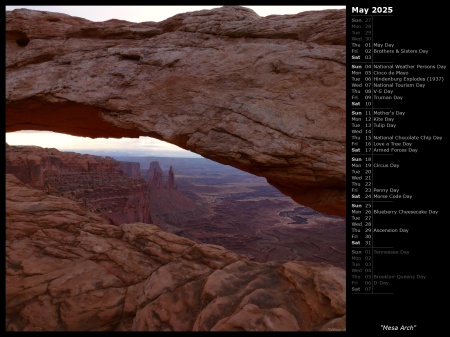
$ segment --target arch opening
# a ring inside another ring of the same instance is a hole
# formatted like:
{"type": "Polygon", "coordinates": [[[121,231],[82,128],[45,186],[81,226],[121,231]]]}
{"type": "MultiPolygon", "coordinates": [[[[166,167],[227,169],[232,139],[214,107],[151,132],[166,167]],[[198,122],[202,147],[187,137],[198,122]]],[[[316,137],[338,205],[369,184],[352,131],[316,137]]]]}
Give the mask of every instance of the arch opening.
{"type": "MultiPolygon", "coordinates": [[[[99,151],[64,149],[63,139],[45,142],[39,139],[49,132],[28,132],[34,135],[34,142],[10,142],[7,136],[6,172],[14,175],[23,182],[57,197],[64,197],[77,202],[84,208],[102,217],[111,224],[118,225],[137,221],[156,225],[160,228],[198,242],[218,245],[245,255],[258,262],[285,259],[298,259],[318,262],[325,260],[339,267],[345,267],[345,219],[316,212],[310,208],[299,205],[266,182],[263,178],[202,158],[175,156],[166,151],[162,157],[160,153],[151,152],[140,156],[135,153],[118,153],[102,147],[103,143],[111,142],[117,145],[116,139],[88,139],[96,144],[99,151]],[[160,172],[160,177],[156,179],[156,172],[160,172]],[[330,246],[334,249],[323,248],[330,246]]],[[[124,144],[129,147],[133,140],[137,146],[139,139],[124,138],[117,141],[130,141],[124,144]]]]}
{"type": "MultiPolygon", "coordinates": [[[[269,35],[263,27],[270,27],[275,16],[255,21],[264,33],[255,36],[253,25],[247,25],[237,37],[234,30],[218,32],[191,31],[183,26],[169,32],[164,28],[167,23],[178,21],[180,17],[153,24],[126,24],[113,21],[104,24],[92,23],[82,19],[43,12],[18,11],[8,12],[6,51],[6,131],[44,130],[91,138],[135,138],[146,136],[169,142],[207,158],[265,178],[268,182],[299,203],[321,212],[345,216],[345,10],[324,11],[304,16],[288,16],[289,22],[279,33],[269,35]],[[333,34],[310,30],[318,22],[333,34]],[[284,71],[274,72],[273,65],[280,63],[284,71]]],[[[225,7],[214,10],[225,14],[216,17],[235,20],[235,9],[225,7]]],[[[255,13],[241,12],[253,19],[255,13]]]]}
{"type": "MultiPolygon", "coordinates": [[[[196,151],[195,145],[192,149],[184,146],[188,138],[184,136],[173,137],[178,141],[182,140],[182,144],[168,141],[156,132],[143,131],[134,123],[124,123],[123,119],[118,126],[104,119],[105,115],[113,118],[122,113],[115,111],[107,111],[99,107],[45,97],[45,99],[30,98],[6,104],[6,132],[26,130],[51,131],[76,136],[94,138],[139,138],[140,136],[149,137],[165,141],[222,164],[229,165],[249,173],[266,178],[268,183],[275,187],[284,194],[289,196],[296,202],[320,212],[345,217],[345,182],[331,181],[328,186],[316,186],[312,184],[302,185],[288,179],[284,181],[270,176],[265,167],[245,167],[239,161],[234,162],[226,158],[196,151]]],[[[129,113],[124,110],[123,114],[129,113]]]]}

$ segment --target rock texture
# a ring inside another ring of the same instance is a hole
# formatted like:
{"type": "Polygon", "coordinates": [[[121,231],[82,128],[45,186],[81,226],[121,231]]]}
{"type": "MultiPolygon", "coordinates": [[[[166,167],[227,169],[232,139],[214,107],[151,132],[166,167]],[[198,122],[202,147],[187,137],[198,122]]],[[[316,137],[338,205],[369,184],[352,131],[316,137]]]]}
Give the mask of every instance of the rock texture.
{"type": "Polygon", "coordinates": [[[219,246],[200,244],[160,230],[156,226],[140,223],[124,224],[120,226],[109,225],[100,217],[83,209],[75,201],[48,195],[25,185],[12,175],[6,174],[6,331],[49,331],[211,331],[318,330],[345,330],[345,270],[324,264],[279,261],[268,263],[251,262],[245,256],[232,253],[219,246]]]}
{"type": "Polygon", "coordinates": [[[216,161],[267,178],[268,182],[300,203],[326,213],[345,216],[345,10],[312,11],[291,15],[260,17],[251,10],[243,7],[226,6],[221,8],[180,14],[161,22],[132,23],[118,20],[112,20],[100,23],[56,13],[26,10],[6,11],[6,132],[28,129],[47,130],[88,137],[128,137],[149,136],[172,143],[216,161]]]}
{"type": "Polygon", "coordinates": [[[36,146],[11,146],[6,143],[5,150],[5,163],[6,173],[12,173],[23,182],[29,184],[33,187],[40,188],[44,186],[44,175],[59,175],[65,173],[106,173],[114,175],[121,175],[136,178],[140,178],[140,164],[136,162],[120,162],[110,157],[106,157],[84,154],[73,152],[63,152],[53,148],[44,148],[36,146]]]}
{"type": "Polygon", "coordinates": [[[140,164],[136,162],[117,161],[110,157],[106,157],[59,151],[53,148],[43,148],[35,146],[10,146],[6,143],[6,173],[14,174],[19,180],[33,187],[40,189],[52,195],[66,197],[76,201],[90,211],[100,215],[111,223],[116,225],[132,222],[154,223],[169,230],[171,224],[183,223],[195,217],[199,217],[204,211],[177,189],[172,165],[165,176],[157,161],[151,162],[147,175],[148,182],[140,176],[140,164]]]}
{"type": "Polygon", "coordinates": [[[43,148],[35,146],[10,146],[6,144],[5,158],[6,164],[6,173],[12,173],[21,181],[33,187],[41,189],[52,195],[67,197],[80,203],[87,209],[100,215],[113,224],[119,224],[137,221],[151,223],[150,196],[148,183],[140,175],[140,164],[132,162],[119,162],[110,157],[96,156],[71,152],[62,152],[52,148],[43,148]]]}

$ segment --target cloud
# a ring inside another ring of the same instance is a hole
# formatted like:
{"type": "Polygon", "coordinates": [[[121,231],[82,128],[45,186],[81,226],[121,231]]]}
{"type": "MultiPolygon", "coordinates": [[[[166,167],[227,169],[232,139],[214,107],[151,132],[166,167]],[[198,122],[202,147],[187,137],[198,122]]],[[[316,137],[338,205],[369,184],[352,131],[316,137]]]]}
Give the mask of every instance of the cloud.
{"type": "MultiPolygon", "coordinates": [[[[185,6],[167,6],[152,5],[148,6],[6,6],[6,10],[11,10],[21,8],[25,8],[37,10],[61,13],[84,18],[93,21],[106,21],[112,19],[119,19],[134,22],[146,22],[150,21],[157,22],[162,21],[177,14],[207,9],[219,8],[223,6],[197,6],[193,5],[185,6]]],[[[343,9],[346,6],[243,6],[253,10],[260,16],[291,14],[296,14],[305,11],[335,8],[343,9]]]]}
{"type": "Polygon", "coordinates": [[[79,137],[46,131],[29,131],[22,131],[6,133],[6,142],[10,145],[33,145],[45,148],[55,148],[61,151],[72,151],[76,152],[98,154],[99,152],[108,153],[122,153],[130,155],[166,156],[185,157],[201,157],[201,156],[172,144],[148,137],[132,138],[97,138],[95,139],[83,137],[79,137]]]}

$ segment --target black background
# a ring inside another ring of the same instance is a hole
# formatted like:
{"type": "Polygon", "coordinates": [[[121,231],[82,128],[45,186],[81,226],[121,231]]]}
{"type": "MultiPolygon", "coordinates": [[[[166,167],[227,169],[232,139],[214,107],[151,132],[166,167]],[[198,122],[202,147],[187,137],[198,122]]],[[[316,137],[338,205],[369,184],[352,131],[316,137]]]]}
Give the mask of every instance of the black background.
{"type": "MultiPolygon", "coordinates": [[[[401,168],[397,170],[379,169],[374,171],[374,186],[400,188],[400,193],[413,194],[413,201],[397,203],[394,209],[432,209],[440,211],[437,216],[421,215],[378,217],[378,223],[384,219],[395,227],[410,227],[410,233],[406,235],[397,235],[399,247],[411,250],[410,257],[377,257],[372,268],[387,274],[422,274],[427,276],[426,280],[394,281],[393,294],[388,295],[380,294],[352,294],[350,284],[351,268],[347,267],[347,336],[389,335],[432,336],[436,333],[445,333],[448,300],[447,283],[447,229],[450,222],[446,217],[448,185],[448,116],[450,112],[447,102],[450,92],[448,83],[450,79],[448,69],[444,71],[429,71],[428,76],[438,75],[446,77],[444,83],[426,83],[426,89],[406,89],[401,94],[405,96],[400,110],[406,111],[406,116],[401,119],[396,119],[397,127],[394,134],[405,135],[437,135],[445,137],[439,142],[415,142],[413,146],[420,148],[416,155],[409,154],[395,155],[393,162],[399,163],[401,168]],[[414,325],[414,330],[394,331],[381,329],[381,324],[400,327],[414,325]]],[[[448,35],[450,18],[444,8],[427,2],[416,4],[411,2],[397,5],[393,2],[378,2],[369,5],[361,1],[346,2],[347,10],[347,177],[350,177],[350,123],[351,55],[351,42],[349,38],[351,29],[352,7],[368,7],[370,13],[373,7],[393,6],[393,17],[374,20],[373,33],[373,42],[384,43],[395,43],[395,47],[410,49],[429,49],[427,56],[420,55],[390,54],[385,57],[397,64],[441,64],[449,66],[448,35]]],[[[349,206],[347,207],[347,242],[351,242],[349,206]]],[[[350,266],[351,247],[347,244],[347,266],[350,266]]],[[[347,205],[351,204],[350,193],[347,193],[347,205]]],[[[351,188],[348,181],[347,192],[351,188]]]]}

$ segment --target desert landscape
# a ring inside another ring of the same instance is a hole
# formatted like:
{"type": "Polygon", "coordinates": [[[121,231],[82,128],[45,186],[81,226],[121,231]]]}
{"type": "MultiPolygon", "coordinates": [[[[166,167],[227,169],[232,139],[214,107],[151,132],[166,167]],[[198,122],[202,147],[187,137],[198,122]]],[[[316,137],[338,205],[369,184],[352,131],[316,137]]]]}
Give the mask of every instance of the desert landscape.
{"type": "Polygon", "coordinates": [[[159,22],[134,23],[120,20],[97,22],[58,13],[20,9],[6,12],[6,132],[25,130],[45,130],[93,138],[152,137],[200,154],[204,158],[123,157],[97,156],[34,146],[5,146],[6,162],[6,313],[6,331],[339,331],[346,330],[345,217],[345,10],[328,10],[262,17],[242,6],[226,6],[215,9],[183,13],[159,22]]]}
{"type": "MultiPolygon", "coordinates": [[[[185,283],[186,272],[179,273],[178,268],[186,268],[199,283],[209,273],[235,263],[238,270],[255,269],[242,284],[240,271],[236,284],[227,281],[226,287],[242,287],[263,272],[269,280],[257,282],[257,289],[241,290],[243,296],[257,290],[263,298],[278,298],[272,287],[286,287],[275,275],[281,271],[287,275],[302,273],[318,273],[317,285],[303,285],[301,292],[314,290],[310,301],[316,302],[330,320],[325,325],[313,319],[307,329],[342,329],[343,319],[330,318],[344,311],[344,270],[336,267],[345,268],[345,219],[320,213],[296,203],[266,183],[265,179],[201,158],[128,157],[115,159],[33,146],[10,146],[6,143],[7,203],[7,238],[6,271],[9,286],[7,290],[8,326],[10,330],[47,329],[117,329],[184,330],[191,325],[200,330],[235,330],[237,326],[227,320],[213,324],[202,321],[201,317],[211,315],[209,307],[197,312],[197,321],[181,322],[159,318],[150,322],[145,318],[149,311],[161,315],[158,308],[161,295],[165,293],[168,282],[183,288],[182,297],[193,286],[185,283]],[[143,282],[142,275],[152,275],[150,285],[162,288],[157,304],[153,303],[138,315],[137,303],[149,281],[143,282]],[[29,316],[37,307],[54,312],[43,321],[29,316]],[[336,301],[331,311],[322,302],[323,291],[336,301]],[[90,296],[102,298],[105,304],[95,303],[97,309],[92,308],[90,296]],[[164,267],[168,269],[157,282],[153,273],[164,267]],[[126,285],[133,286],[133,299],[127,298],[127,291],[121,290],[126,285]],[[197,270],[199,258],[206,260],[207,270],[197,270]],[[129,313],[121,312],[121,303],[126,304],[128,300],[129,313]],[[63,282],[65,289],[55,290],[54,285],[63,282]],[[200,250],[201,254],[189,252],[187,260],[185,250],[200,250]],[[71,317],[80,311],[84,313],[75,320],[71,317]],[[108,314],[103,313],[102,305],[108,305],[108,314]],[[153,256],[149,263],[142,253],[153,256]],[[159,164],[171,167],[164,172],[159,164]],[[87,313],[79,306],[86,306],[91,309],[87,313]],[[175,174],[174,166],[180,168],[180,174],[175,174]],[[107,275],[97,274],[93,270],[101,270],[107,275]],[[134,246],[124,248],[124,241],[134,246]],[[141,163],[150,168],[140,170],[141,163]],[[81,286],[84,290],[70,290],[81,286]]],[[[250,314],[276,315],[275,328],[281,330],[301,329],[297,321],[284,312],[260,312],[260,307],[246,306],[239,322],[250,314]]],[[[256,330],[262,327],[254,321],[245,323],[248,330],[256,330]]],[[[288,311],[304,310],[301,300],[288,311]]],[[[163,307],[180,306],[172,297],[163,307]]],[[[239,297],[235,297],[228,305],[235,308],[239,297]]],[[[196,303],[196,299],[190,299],[186,311],[196,303]]],[[[223,281],[231,276],[227,273],[218,277],[223,281]]],[[[292,292],[291,296],[304,296],[292,292]]]]}
{"type": "Polygon", "coordinates": [[[345,268],[345,218],[323,214],[304,206],[299,205],[267,183],[264,178],[254,176],[245,172],[201,158],[139,157],[120,157],[96,156],[71,152],[63,152],[53,148],[41,148],[34,146],[10,146],[6,144],[6,173],[14,174],[20,180],[51,195],[68,198],[77,202],[88,211],[98,214],[111,224],[118,225],[137,221],[156,225],[163,230],[188,238],[199,243],[215,244],[248,256],[252,260],[262,262],[277,260],[325,261],[336,266],[345,268]]]}
{"type": "MultiPolygon", "coordinates": [[[[236,252],[245,254],[256,261],[264,262],[274,260],[302,260],[318,262],[324,261],[345,269],[345,218],[320,213],[297,203],[268,184],[265,179],[203,158],[128,157],[117,157],[118,160],[139,162],[141,167],[147,167],[155,160],[163,167],[175,167],[177,189],[195,203],[199,211],[177,219],[170,219],[169,212],[153,218],[153,223],[164,229],[198,242],[216,244],[236,252]]],[[[141,170],[143,177],[146,170],[141,170]]]]}

